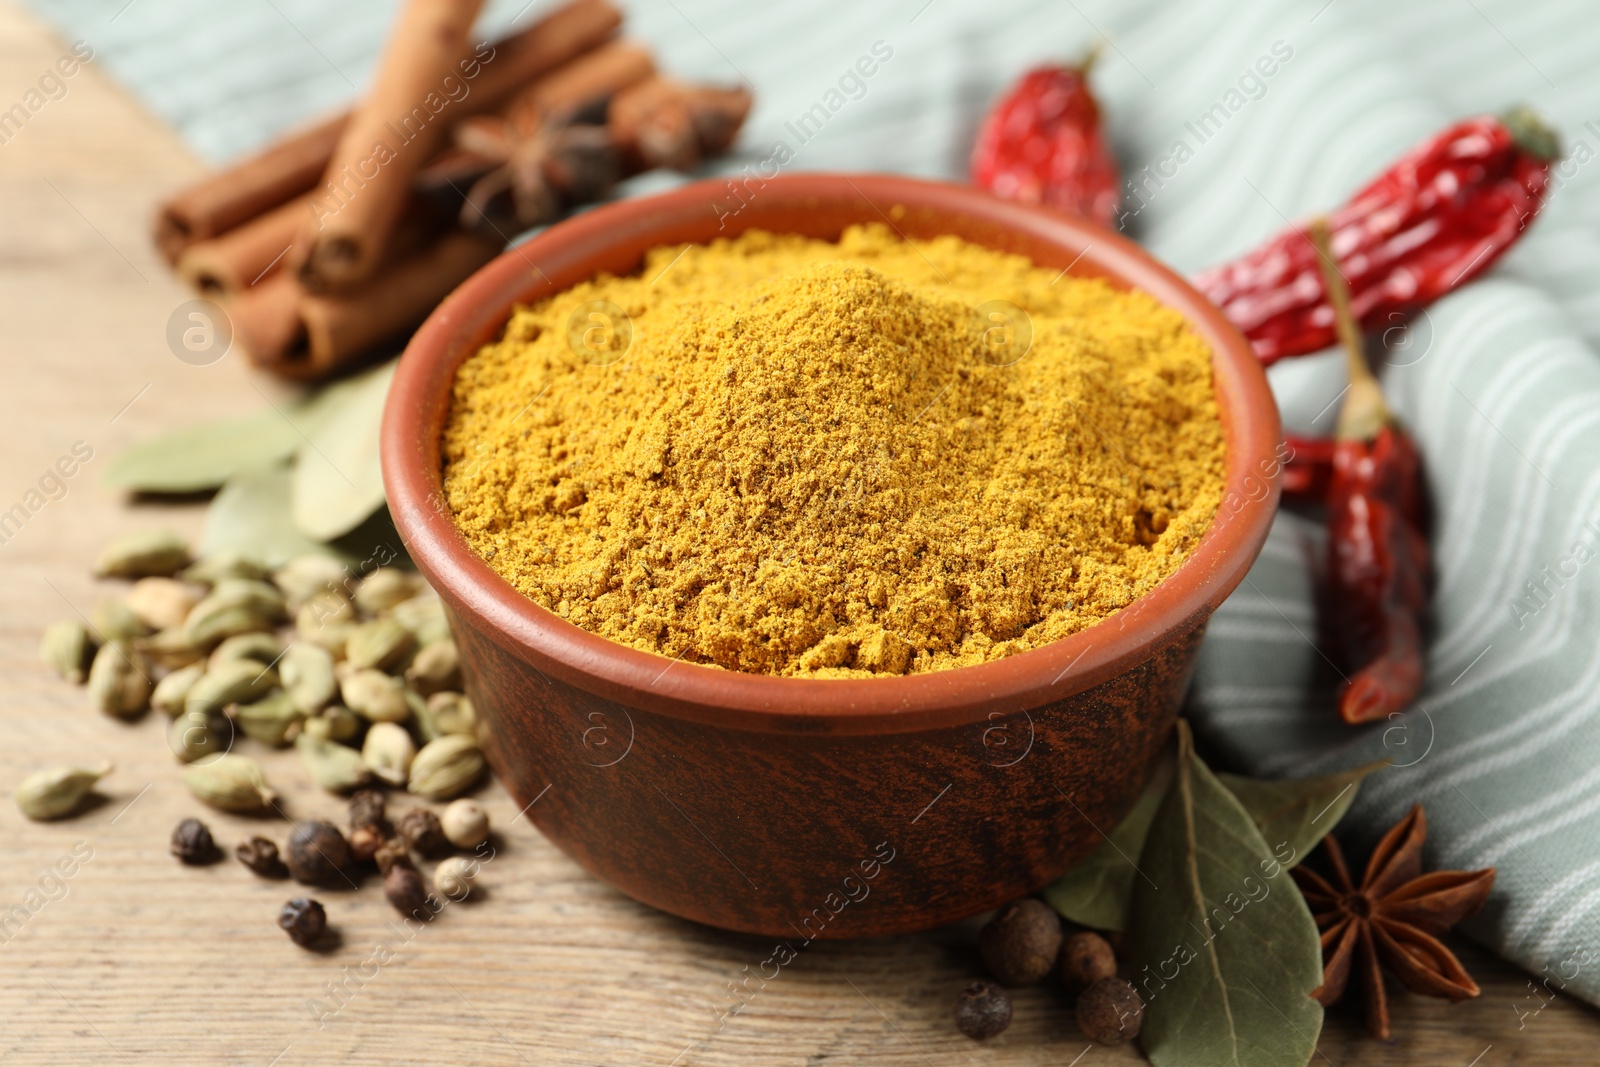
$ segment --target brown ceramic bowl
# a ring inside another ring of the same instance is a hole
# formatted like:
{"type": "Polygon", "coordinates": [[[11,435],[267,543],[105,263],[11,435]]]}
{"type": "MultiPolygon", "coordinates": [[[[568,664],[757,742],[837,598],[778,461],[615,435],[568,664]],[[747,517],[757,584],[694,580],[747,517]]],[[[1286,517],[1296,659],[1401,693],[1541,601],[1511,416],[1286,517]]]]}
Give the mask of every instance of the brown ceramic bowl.
{"type": "Polygon", "coordinates": [[[382,461],[391,510],[411,555],[447,604],[491,767],[542,832],[595,876],[642,902],[706,924],[801,942],[921,930],[950,922],[1037,890],[1089,852],[1130,807],[1175,720],[1208,617],[1244,576],[1265,538],[1277,501],[1278,416],[1264,374],[1244,339],[1197,291],[1130,241],[1082,221],[996,199],[976,189],[886,176],[801,174],[749,186],[742,211],[724,182],[705,182],[592,210],[526,241],[477,273],[438,308],[412,340],[396,373],[382,428],[382,461]],[[454,372],[467,356],[498,335],[514,304],[540,299],[600,272],[635,272],[650,247],[708,240],[754,228],[834,239],[850,223],[888,221],[911,240],[946,234],[1028,256],[1039,265],[1137,288],[1182,312],[1210,346],[1228,450],[1228,497],[1210,529],[1173,577],[1108,620],[1055,644],[984,665],[896,678],[813,680],[734,673],[661,658],[585,632],[527,600],[471,551],[442,504],[439,439],[454,372]]]}

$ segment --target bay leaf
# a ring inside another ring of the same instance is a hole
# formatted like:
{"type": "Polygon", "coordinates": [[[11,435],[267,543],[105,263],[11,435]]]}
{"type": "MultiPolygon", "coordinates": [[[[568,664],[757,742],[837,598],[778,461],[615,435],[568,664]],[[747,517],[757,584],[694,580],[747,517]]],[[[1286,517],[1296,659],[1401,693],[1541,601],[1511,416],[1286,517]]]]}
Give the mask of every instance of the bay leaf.
{"type": "Polygon", "coordinates": [[[238,472],[289,459],[305,439],[289,416],[297,407],[284,406],[282,410],[270,408],[250,415],[187,427],[141,441],[119,452],[104,476],[105,483],[141,492],[185,493],[216,489],[238,472]]]}
{"type": "Polygon", "coordinates": [[[272,569],[299,555],[318,552],[330,555],[346,565],[355,562],[344,553],[313,540],[297,528],[290,516],[290,466],[280,463],[242,472],[229,479],[210,504],[200,541],[200,554],[204,556],[224,552],[236,552],[272,569]]]}
{"type": "Polygon", "coordinates": [[[1283,861],[1291,867],[1296,865],[1337,825],[1356,798],[1360,784],[1367,775],[1390,764],[1387,759],[1347,771],[1313,778],[1263,780],[1222,773],[1216,775],[1252,817],[1263,837],[1280,857],[1288,850],[1294,858],[1283,861]]]}
{"type": "Polygon", "coordinates": [[[1042,891],[1042,896],[1059,914],[1076,923],[1096,930],[1124,930],[1127,926],[1133,880],[1138,876],[1135,863],[1173,775],[1173,760],[1169,757],[1158,764],[1135,805],[1091,854],[1042,891]]]}
{"type": "Polygon", "coordinates": [[[1177,762],[1172,783],[1154,819],[1138,863],[1146,878],[1135,879],[1128,941],[1130,974],[1145,1004],[1140,1041],[1155,1067],[1301,1067],[1315,1054],[1324,1009],[1308,995],[1322,982],[1322,957],[1318,929],[1298,889],[1244,807],[1194,753],[1187,723],[1180,720],[1177,762]]]}
{"type": "Polygon", "coordinates": [[[316,400],[317,407],[305,440],[295,453],[290,495],[292,520],[303,533],[317,541],[326,541],[350,532],[378,510],[385,502],[379,455],[379,432],[384,404],[395,367],[394,360],[329,387],[316,400]]]}
{"type": "Polygon", "coordinates": [[[394,525],[387,506],[381,506],[370,516],[348,533],[333,539],[326,544],[340,555],[359,561],[356,572],[364,573],[376,566],[402,566],[415,569],[394,525]]]}

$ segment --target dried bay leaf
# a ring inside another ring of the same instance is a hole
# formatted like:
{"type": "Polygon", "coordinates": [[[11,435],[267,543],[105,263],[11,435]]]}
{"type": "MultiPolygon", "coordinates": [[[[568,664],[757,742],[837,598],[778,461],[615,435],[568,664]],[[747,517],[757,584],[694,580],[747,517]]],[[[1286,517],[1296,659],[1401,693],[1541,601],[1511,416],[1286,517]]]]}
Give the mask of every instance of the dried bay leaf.
{"type": "Polygon", "coordinates": [[[1138,877],[1135,863],[1172,777],[1173,761],[1168,757],[1159,763],[1133,808],[1091,854],[1042,891],[1042,896],[1056,911],[1071,921],[1097,930],[1123,930],[1127,928],[1133,880],[1138,877]]]}
{"type": "Polygon", "coordinates": [[[248,470],[287,461],[366,387],[370,372],[317,390],[300,399],[279,402],[245,416],[186,427],[136,443],[120,452],[103,478],[109,484],[144,492],[186,493],[217,489],[231,478],[248,470]]]}
{"type": "Polygon", "coordinates": [[[383,506],[385,499],[379,456],[379,432],[384,404],[395,367],[394,360],[330,387],[318,398],[319,412],[295,456],[290,493],[293,522],[306,536],[324,542],[352,531],[383,506]]]}
{"type": "Polygon", "coordinates": [[[1280,857],[1292,849],[1293,858],[1285,861],[1288,866],[1295,866],[1337,825],[1356,798],[1361,781],[1371,773],[1390,764],[1386,759],[1347,771],[1319,777],[1300,779],[1262,780],[1222,773],[1216,776],[1240,802],[1255,822],[1263,837],[1280,857]]]}
{"type": "MultiPolygon", "coordinates": [[[[1173,772],[1170,759],[1159,766],[1134,807],[1094,852],[1041,892],[1043,897],[1065,918],[1095,930],[1126,930],[1134,879],[1138,877],[1135,864],[1173,772]]],[[[1287,866],[1296,866],[1326,834],[1332,831],[1355,800],[1361,779],[1389,763],[1381,761],[1349,771],[1308,779],[1259,780],[1225,773],[1215,775],[1245,807],[1280,860],[1288,854],[1287,866]]]]}
{"type": "Polygon", "coordinates": [[[1139,870],[1148,877],[1135,879],[1128,941],[1131,978],[1145,1004],[1140,1042],[1155,1067],[1297,1067],[1314,1056],[1324,1009],[1308,995],[1323,981],[1319,932],[1302,896],[1245,808],[1194,754],[1187,723],[1180,721],[1178,753],[1173,781],[1155,817],[1139,859],[1139,870]]]}
{"type": "Polygon", "coordinates": [[[297,556],[312,553],[328,553],[346,563],[354,562],[336,550],[312,540],[296,527],[290,516],[290,468],[283,463],[242,472],[229,480],[210,504],[200,542],[200,555],[207,556],[224,552],[234,552],[274,568],[297,556]]]}
{"type": "Polygon", "coordinates": [[[289,459],[305,439],[288,416],[297,407],[271,408],[247,416],[187,427],[138,442],[119,453],[104,475],[105,483],[141,492],[184,493],[216,489],[241,471],[289,459]]]}

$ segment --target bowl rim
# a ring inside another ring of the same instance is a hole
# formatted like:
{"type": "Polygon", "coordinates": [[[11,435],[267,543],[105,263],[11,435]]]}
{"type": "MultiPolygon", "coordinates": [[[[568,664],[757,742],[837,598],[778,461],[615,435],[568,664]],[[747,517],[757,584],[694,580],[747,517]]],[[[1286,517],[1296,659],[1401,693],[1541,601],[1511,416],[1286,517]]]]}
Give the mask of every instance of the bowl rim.
{"type": "Polygon", "coordinates": [[[540,672],[624,705],[708,724],[779,732],[894,732],[966,724],[1024,711],[1083,692],[1137,666],[1160,648],[1194,631],[1244,578],[1266,538],[1277,506],[1282,440],[1278,411],[1263,369],[1242,334],[1194,287],[1131,240],[1076,217],[1000,199],[973,187],[889,175],[806,173],[769,178],[730,227],[712,204],[727,204],[731,182],[713,179],[592,209],[530,237],[479,270],[439,305],[412,338],[399,363],[385,407],[381,435],[382,470],[395,525],[411,557],[453,611],[470,617],[492,640],[540,672]],[[483,343],[499,334],[514,305],[570,288],[605,250],[707,241],[757,227],[776,212],[843,202],[869,222],[877,216],[900,230],[883,206],[941,220],[952,229],[975,226],[1050,246],[1072,272],[1139,289],[1181,313],[1213,350],[1213,374],[1227,445],[1223,502],[1207,531],[1175,572],[1131,604],[1091,627],[1044,646],[987,663],[888,678],[813,679],[742,673],[668,659],[583,630],[525,597],[471,550],[444,503],[438,440],[456,368],[483,343]]]}

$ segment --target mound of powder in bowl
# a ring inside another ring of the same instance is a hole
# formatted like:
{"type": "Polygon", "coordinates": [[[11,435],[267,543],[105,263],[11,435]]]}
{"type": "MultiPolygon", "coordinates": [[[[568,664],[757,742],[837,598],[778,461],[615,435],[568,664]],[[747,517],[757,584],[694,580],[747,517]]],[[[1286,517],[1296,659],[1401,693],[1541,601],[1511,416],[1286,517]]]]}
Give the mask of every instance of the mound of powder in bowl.
{"type": "Polygon", "coordinates": [[[583,629],[658,655],[740,671],[815,677],[922,672],[974,664],[1038,647],[1104,620],[1173,573],[1210,523],[1223,493],[1224,443],[1212,386],[1210,351],[1179,315],[1145,295],[1033,267],[1028,260],[947,237],[909,244],[881,225],[849,229],[837,243],[757,232],[703,246],[657,248],[637,277],[600,277],[514,313],[501,339],[469,357],[458,370],[442,442],[446,496],[455,521],[483,560],[525,595],[583,629]]]}

